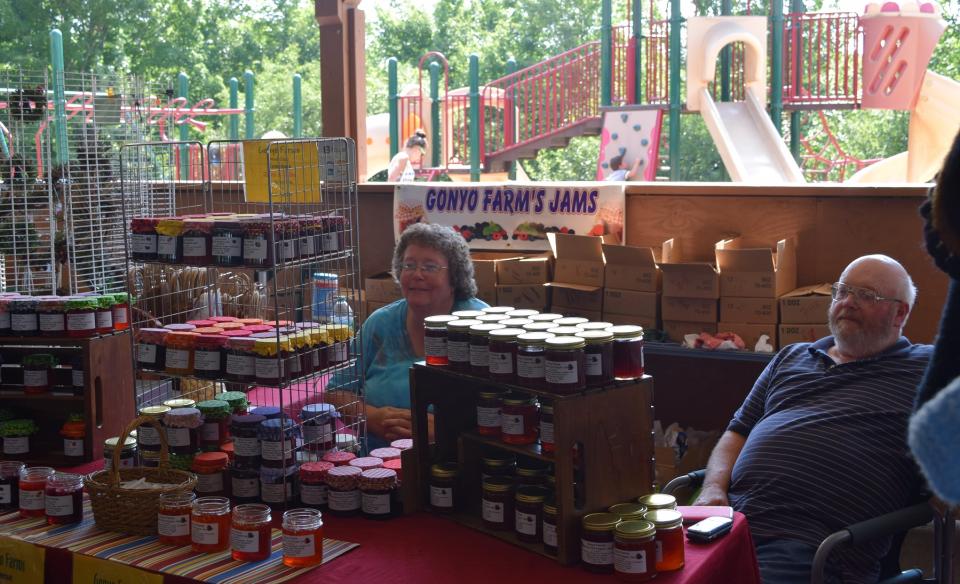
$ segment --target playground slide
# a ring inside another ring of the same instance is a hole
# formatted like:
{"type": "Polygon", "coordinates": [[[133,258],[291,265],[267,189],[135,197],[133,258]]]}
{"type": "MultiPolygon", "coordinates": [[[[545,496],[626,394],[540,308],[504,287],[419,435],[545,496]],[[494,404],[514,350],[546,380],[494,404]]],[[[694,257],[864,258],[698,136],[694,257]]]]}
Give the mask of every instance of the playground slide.
{"type": "Polygon", "coordinates": [[[909,128],[908,151],[877,162],[857,172],[846,182],[855,183],[925,182],[931,180],[940,168],[960,125],[960,111],[956,106],[960,101],[960,82],[926,70],[918,98],[910,117],[909,128]]]}
{"type": "Polygon", "coordinates": [[[775,184],[780,183],[800,183],[805,182],[802,172],[784,143],[765,110],[750,90],[746,92],[746,100],[741,102],[714,102],[707,88],[700,88],[700,111],[729,173],[733,181],[741,182],[775,184]]]}

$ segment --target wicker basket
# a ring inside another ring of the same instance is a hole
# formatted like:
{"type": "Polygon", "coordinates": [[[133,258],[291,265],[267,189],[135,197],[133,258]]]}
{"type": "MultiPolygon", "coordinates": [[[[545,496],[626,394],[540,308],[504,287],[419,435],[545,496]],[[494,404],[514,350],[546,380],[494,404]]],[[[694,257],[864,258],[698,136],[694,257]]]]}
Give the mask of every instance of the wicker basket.
{"type": "Polygon", "coordinates": [[[193,490],[197,482],[196,474],[169,468],[169,449],[165,431],[157,421],[148,417],[142,416],[133,420],[120,435],[125,438],[134,429],[144,424],[149,424],[157,429],[161,443],[160,459],[158,468],[140,467],[120,468],[120,448],[115,448],[113,454],[112,469],[99,471],[90,474],[85,481],[91,504],[96,525],[105,530],[134,535],[155,535],[157,531],[157,519],[159,498],[162,493],[193,490]],[[134,480],[145,477],[149,482],[165,483],[165,487],[146,489],[125,489],[120,486],[122,481],[134,480]]]}

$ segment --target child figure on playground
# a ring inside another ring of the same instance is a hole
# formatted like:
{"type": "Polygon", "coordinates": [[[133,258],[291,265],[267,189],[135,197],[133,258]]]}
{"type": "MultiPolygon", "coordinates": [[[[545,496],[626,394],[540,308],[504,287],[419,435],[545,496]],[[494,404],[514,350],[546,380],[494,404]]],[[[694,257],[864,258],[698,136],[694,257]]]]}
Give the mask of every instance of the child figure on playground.
{"type": "Polygon", "coordinates": [[[617,155],[610,160],[609,165],[612,172],[605,179],[605,181],[621,181],[632,180],[637,176],[639,167],[641,163],[641,158],[636,158],[629,170],[622,168],[624,155],[617,155]]]}
{"type": "Polygon", "coordinates": [[[413,182],[415,178],[415,166],[420,164],[423,154],[427,146],[426,134],[422,129],[418,129],[407,141],[404,149],[396,154],[390,162],[388,168],[388,182],[413,182]]]}

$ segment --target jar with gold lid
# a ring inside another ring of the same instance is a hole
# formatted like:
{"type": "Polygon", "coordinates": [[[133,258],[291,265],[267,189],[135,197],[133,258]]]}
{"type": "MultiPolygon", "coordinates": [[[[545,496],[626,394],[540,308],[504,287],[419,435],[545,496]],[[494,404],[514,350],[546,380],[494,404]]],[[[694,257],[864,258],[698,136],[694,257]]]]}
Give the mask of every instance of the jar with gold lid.
{"type": "Polygon", "coordinates": [[[656,560],[655,527],[652,522],[640,520],[624,520],[615,527],[614,571],[619,580],[627,582],[644,582],[653,579],[657,573],[656,560]]]}
{"type": "Polygon", "coordinates": [[[586,385],[584,362],[584,352],[585,340],[575,336],[556,336],[545,340],[545,351],[544,372],[547,390],[559,394],[568,394],[584,389],[586,385]]]}
{"type": "Polygon", "coordinates": [[[581,560],[584,568],[590,572],[601,573],[614,573],[614,530],[621,520],[619,516],[611,513],[591,513],[582,517],[581,546],[581,560]]]}
{"type": "Polygon", "coordinates": [[[651,511],[661,509],[676,509],[677,505],[676,498],[672,495],[661,493],[654,493],[642,496],[637,499],[637,503],[638,503],[646,507],[648,511],[651,511]]]}
{"type": "Polygon", "coordinates": [[[435,315],[424,318],[424,344],[425,360],[427,365],[441,366],[448,364],[447,345],[447,324],[460,319],[451,315],[435,315]]]}
{"type": "Polygon", "coordinates": [[[644,516],[644,520],[652,522],[656,529],[655,539],[656,569],[658,573],[679,570],[684,566],[684,543],[682,521],[682,516],[680,512],[674,509],[659,509],[647,512],[644,516]]]}

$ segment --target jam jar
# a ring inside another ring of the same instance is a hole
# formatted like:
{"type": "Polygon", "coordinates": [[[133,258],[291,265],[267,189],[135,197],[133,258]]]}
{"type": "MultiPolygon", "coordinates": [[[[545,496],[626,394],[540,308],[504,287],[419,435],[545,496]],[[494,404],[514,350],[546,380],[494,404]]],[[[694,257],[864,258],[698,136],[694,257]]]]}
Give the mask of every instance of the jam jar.
{"type": "Polygon", "coordinates": [[[178,546],[189,545],[191,541],[190,524],[190,518],[192,511],[192,506],[197,496],[192,492],[172,491],[159,494],[157,523],[158,539],[161,544],[178,546]]]}
{"type": "Polygon", "coordinates": [[[112,304],[111,308],[112,312],[113,327],[115,331],[120,331],[129,329],[131,320],[130,305],[130,295],[127,293],[115,293],[111,295],[112,299],[112,304]]]}
{"type": "Polygon", "coordinates": [[[226,267],[238,266],[243,264],[243,241],[244,229],[242,224],[235,220],[218,220],[214,222],[211,237],[211,257],[215,265],[226,267]]]}
{"type": "Polygon", "coordinates": [[[488,365],[490,379],[498,382],[509,383],[516,383],[517,337],[527,332],[520,328],[504,328],[490,331],[488,349],[488,365]]]}
{"type": "Polygon", "coordinates": [[[553,313],[540,313],[535,315],[530,315],[525,318],[531,319],[535,323],[539,323],[543,322],[548,323],[552,323],[557,320],[563,318],[563,314],[553,313]]]}
{"type": "Polygon", "coordinates": [[[36,298],[26,297],[20,297],[11,299],[8,305],[8,309],[10,318],[10,334],[16,336],[30,336],[37,335],[39,331],[38,318],[38,306],[39,302],[36,298]]]}
{"type": "Polygon", "coordinates": [[[542,534],[542,539],[544,547],[544,551],[552,555],[556,555],[558,548],[557,518],[558,512],[556,500],[553,496],[549,496],[543,503],[542,534]]]}
{"type": "Polygon", "coordinates": [[[274,260],[272,226],[269,217],[248,218],[242,222],[244,227],[243,240],[243,265],[250,267],[267,267],[272,265],[274,260]]]}
{"type": "Polygon", "coordinates": [[[539,435],[542,451],[546,453],[555,452],[554,431],[554,423],[553,404],[544,402],[541,402],[539,420],[539,435]]]}
{"type": "Polygon", "coordinates": [[[283,542],[283,564],[288,567],[295,568],[304,568],[320,564],[323,560],[323,524],[320,511],[308,508],[301,508],[284,512],[282,524],[283,542]]]}
{"type": "Polygon", "coordinates": [[[23,390],[25,394],[41,394],[49,391],[51,384],[50,378],[52,369],[58,364],[57,358],[53,354],[45,353],[36,353],[27,355],[22,358],[23,382],[23,390]]]}
{"type": "Polygon", "coordinates": [[[518,486],[547,486],[548,482],[550,468],[547,463],[535,459],[527,458],[522,458],[517,462],[516,473],[516,479],[518,486]]]}
{"type": "Polygon", "coordinates": [[[481,324],[480,321],[469,319],[461,319],[447,323],[447,346],[448,364],[452,370],[467,373],[471,371],[470,362],[470,327],[481,324]]]}
{"type": "Polygon", "coordinates": [[[424,344],[425,360],[427,365],[448,365],[447,346],[447,324],[459,319],[451,315],[436,315],[424,318],[424,344]]]}
{"type": "Polygon", "coordinates": [[[158,246],[158,236],[156,230],[158,219],[144,217],[131,219],[131,256],[133,260],[140,261],[152,262],[157,261],[158,246]]]}
{"type": "Polygon", "coordinates": [[[482,457],[482,466],[481,479],[485,480],[490,477],[506,477],[513,481],[516,473],[517,462],[516,456],[510,453],[502,452],[490,453],[482,457]]]}
{"type": "Polygon", "coordinates": [[[239,336],[235,337],[228,337],[226,344],[225,373],[224,377],[229,381],[240,383],[251,383],[256,379],[255,360],[257,355],[254,350],[257,339],[246,336],[239,336]]]}
{"type": "Polygon", "coordinates": [[[432,465],[429,484],[429,504],[434,511],[442,513],[452,513],[459,504],[457,497],[459,470],[456,462],[445,462],[432,465]]]}
{"type": "Polygon", "coordinates": [[[676,498],[672,495],[661,493],[654,493],[642,496],[637,499],[637,503],[644,506],[649,511],[664,509],[676,510],[677,506],[676,498]]]}
{"type": "Polygon", "coordinates": [[[501,433],[501,416],[502,400],[506,392],[502,390],[492,389],[479,391],[476,408],[477,416],[477,433],[483,436],[499,437],[501,433]]]}
{"type": "Polygon", "coordinates": [[[544,366],[546,390],[560,394],[567,394],[586,388],[584,361],[584,354],[585,340],[578,337],[572,336],[558,336],[545,340],[546,352],[544,366]]]}
{"type": "Polygon", "coordinates": [[[228,338],[217,334],[200,334],[194,338],[194,375],[200,378],[214,380],[223,378],[225,373],[224,349],[228,338]]]}
{"type": "Polygon", "coordinates": [[[165,347],[165,370],[167,374],[175,375],[190,376],[194,374],[194,349],[196,340],[200,335],[193,332],[171,332],[164,337],[165,347]]]}
{"type": "Polygon", "coordinates": [[[619,503],[609,507],[607,511],[620,517],[622,521],[627,521],[642,520],[644,515],[648,510],[644,505],[637,503],[619,503]]]}
{"type": "Polygon", "coordinates": [[[532,444],[536,442],[537,436],[537,406],[535,397],[524,393],[514,392],[504,396],[501,411],[501,439],[504,443],[513,444],[532,444]]]}
{"type": "Polygon", "coordinates": [[[66,317],[66,323],[67,336],[74,338],[81,338],[92,337],[97,334],[97,327],[96,314],[99,309],[99,302],[98,298],[92,297],[71,297],[66,300],[64,305],[66,317]]]}
{"type": "Polygon", "coordinates": [[[47,481],[56,471],[51,467],[23,467],[20,471],[18,482],[19,506],[19,515],[24,518],[31,517],[43,517],[45,513],[45,493],[47,481]]]}
{"type": "Polygon", "coordinates": [[[23,419],[11,419],[0,423],[0,436],[2,436],[2,450],[4,458],[20,458],[29,459],[31,456],[31,437],[39,431],[37,424],[31,419],[21,418],[23,419]]]}
{"type": "Polygon", "coordinates": [[[618,379],[634,379],[643,375],[644,371],[643,340],[643,328],[635,325],[621,325],[608,329],[614,334],[613,361],[614,376],[618,379]]]}
{"type": "Polygon", "coordinates": [[[85,454],[85,445],[84,440],[86,436],[87,428],[84,420],[82,414],[72,413],[62,426],[59,432],[63,439],[63,448],[64,456],[67,462],[73,464],[79,464],[84,462],[85,454]]]}
{"type": "Polygon", "coordinates": [[[499,321],[498,324],[501,324],[508,328],[519,328],[524,330],[524,332],[529,332],[522,328],[527,324],[531,324],[534,322],[525,318],[507,318],[507,319],[499,321]]]}
{"type": "Polygon", "coordinates": [[[197,475],[197,483],[195,489],[198,496],[224,496],[229,482],[227,469],[228,461],[228,454],[221,452],[204,452],[194,457],[190,470],[197,475]]]}
{"type": "Polygon", "coordinates": [[[166,354],[165,338],[171,331],[167,329],[157,328],[143,328],[138,331],[138,342],[136,348],[137,361],[139,367],[146,370],[159,371],[165,370],[166,365],[165,352],[166,354]]]}
{"type": "Polygon", "coordinates": [[[495,476],[484,479],[482,483],[481,515],[484,525],[490,529],[508,531],[513,528],[514,512],[514,482],[511,476],[495,476]]]}
{"type": "Polygon", "coordinates": [[[235,466],[230,469],[230,476],[231,484],[230,488],[231,496],[234,502],[239,504],[256,503],[260,501],[260,478],[259,467],[255,468],[239,468],[235,466]]]}
{"type": "Polygon", "coordinates": [[[299,429],[291,419],[268,419],[261,423],[259,429],[259,436],[261,447],[261,467],[279,468],[295,464],[296,446],[299,429]]]}
{"type": "Polygon", "coordinates": [[[259,469],[261,462],[261,446],[259,436],[259,426],[266,418],[261,415],[232,415],[230,426],[230,434],[233,440],[234,448],[234,468],[259,469]]]}
{"type": "MultiPolygon", "coordinates": [[[[141,454],[145,452],[159,452],[161,448],[161,443],[159,434],[157,429],[150,424],[146,423],[138,427],[137,436],[137,446],[141,454]]],[[[168,406],[147,406],[140,408],[138,415],[147,417],[158,422],[160,422],[164,414],[172,409],[168,406]]]]}
{"type": "Polygon", "coordinates": [[[545,385],[545,341],[553,337],[553,333],[542,332],[528,332],[517,336],[517,356],[516,360],[517,370],[517,381],[519,385],[533,389],[543,389],[545,385]]]}
{"type": "Polygon", "coordinates": [[[350,359],[349,345],[350,335],[350,327],[346,325],[330,324],[325,326],[328,340],[328,359],[329,365],[334,365],[345,362],[350,359]]]}
{"type": "Polygon", "coordinates": [[[191,528],[191,541],[192,551],[196,553],[206,553],[224,551],[230,548],[231,513],[230,500],[224,497],[199,497],[192,503],[191,528]]]}
{"type": "Polygon", "coordinates": [[[0,336],[7,336],[11,334],[10,309],[10,298],[4,297],[0,297],[0,336]]]}
{"type": "Polygon", "coordinates": [[[584,348],[584,360],[585,378],[588,385],[595,386],[607,383],[613,380],[613,334],[608,330],[587,330],[574,335],[585,340],[586,344],[584,348]]]}
{"type": "Polygon", "coordinates": [[[97,334],[109,334],[114,331],[113,318],[113,307],[114,301],[112,295],[102,295],[96,298],[98,305],[95,313],[96,331],[97,334]]]}
{"type": "Polygon", "coordinates": [[[576,325],[576,327],[584,331],[606,330],[614,326],[613,323],[608,322],[596,321],[588,321],[576,325]]]}
{"type": "Polygon", "coordinates": [[[657,573],[678,570],[682,568],[685,560],[682,521],[682,516],[680,512],[674,509],[660,509],[649,511],[644,515],[643,519],[652,523],[656,527],[655,540],[656,568],[657,573]]]}
{"type": "Polygon", "coordinates": [[[10,460],[5,461],[0,461],[0,512],[4,513],[15,511],[19,508],[19,477],[20,473],[26,466],[23,462],[10,460]]]}
{"type": "Polygon", "coordinates": [[[516,309],[505,314],[512,319],[527,319],[531,316],[539,314],[539,310],[529,309],[516,309]]]}
{"type": "Polygon", "coordinates": [[[157,261],[164,263],[180,263],[182,259],[183,246],[182,239],[184,224],[182,220],[175,218],[165,218],[158,221],[156,228],[157,236],[157,261]]]}
{"type": "Polygon", "coordinates": [[[261,504],[242,504],[234,507],[232,514],[231,537],[231,556],[234,560],[246,562],[260,561],[269,558],[271,551],[272,534],[271,521],[271,510],[269,506],[261,504]]]}
{"type": "Polygon", "coordinates": [[[494,323],[482,323],[470,327],[470,371],[473,375],[487,377],[489,374],[489,332],[506,328],[502,325],[494,323]]]}
{"type": "Polygon", "coordinates": [[[198,449],[198,438],[196,430],[203,424],[203,418],[201,412],[193,407],[174,408],[164,414],[162,419],[171,453],[192,456],[198,449]]]}
{"type": "Polygon", "coordinates": [[[481,312],[485,314],[501,315],[505,315],[517,309],[511,306],[490,306],[482,309],[481,308],[481,312]]]}
{"type": "Polygon", "coordinates": [[[549,492],[546,488],[532,486],[517,487],[515,498],[515,533],[519,541],[530,543],[540,543],[542,538],[543,503],[549,492]]]}
{"type": "Polygon", "coordinates": [[[208,451],[214,451],[219,450],[219,446],[227,441],[229,433],[229,424],[231,416],[230,406],[227,402],[215,399],[202,401],[196,404],[196,408],[203,414],[204,421],[199,430],[199,442],[202,449],[208,451]]]}
{"type": "Polygon", "coordinates": [[[358,486],[361,493],[361,510],[363,517],[370,519],[385,519],[393,517],[398,514],[396,491],[398,485],[397,474],[394,470],[383,468],[374,468],[362,471],[358,482],[358,486]]]}
{"type": "Polygon", "coordinates": [[[37,311],[39,334],[43,336],[59,337],[64,336],[66,328],[65,323],[65,299],[53,296],[39,298],[38,303],[37,311]]]}
{"type": "Polygon", "coordinates": [[[197,219],[184,221],[182,239],[182,263],[189,265],[204,266],[212,264],[211,245],[211,240],[214,224],[214,219],[197,219]]]}
{"type": "MultiPolygon", "coordinates": [[[[130,436],[126,436],[121,447],[118,462],[120,468],[131,468],[137,466],[137,439],[130,436]]],[[[120,439],[117,435],[104,440],[103,450],[104,462],[104,470],[111,470],[113,467],[113,462],[114,454],[120,444],[120,439]]]]}
{"type": "Polygon", "coordinates": [[[44,496],[44,500],[46,520],[49,525],[61,525],[81,522],[83,517],[83,476],[79,474],[57,472],[47,478],[44,496]]]}
{"type": "Polygon", "coordinates": [[[614,571],[619,580],[627,582],[643,582],[653,579],[657,573],[656,563],[655,528],[654,524],[648,521],[636,520],[624,520],[616,526],[614,534],[614,571]]]}
{"type": "Polygon", "coordinates": [[[347,465],[342,465],[328,469],[325,476],[325,480],[328,487],[327,502],[329,513],[338,516],[349,516],[354,515],[361,509],[361,494],[357,485],[362,472],[359,468],[347,465]]]}
{"type": "Polygon", "coordinates": [[[581,560],[584,568],[590,572],[601,573],[614,573],[614,530],[620,522],[620,516],[608,513],[591,513],[582,517],[581,545],[581,560]]]}
{"type": "Polygon", "coordinates": [[[299,468],[300,478],[300,498],[303,505],[316,508],[326,508],[328,500],[328,487],[326,483],[326,473],[334,467],[333,463],[321,461],[303,463],[299,468]]]}
{"type": "Polygon", "coordinates": [[[325,403],[306,404],[301,410],[300,415],[302,427],[304,447],[313,451],[325,452],[335,447],[335,437],[336,419],[341,416],[334,405],[325,403]]]}
{"type": "Polygon", "coordinates": [[[270,339],[262,338],[256,339],[254,347],[255,356],[255,373],[257,383],[268,386],[276,387],[284,380],[283,359],[289,357],[289,341],[278,343],[276,337],[271,335],[270,339]]]}
{"type": "Polygon", "coordinates": [[[289,506],[297,497],[297,468],[294,464],[286,467],[275,468],[262,466],[260,470],[260,498],[263,503],[277,507],[289,506]]]}

